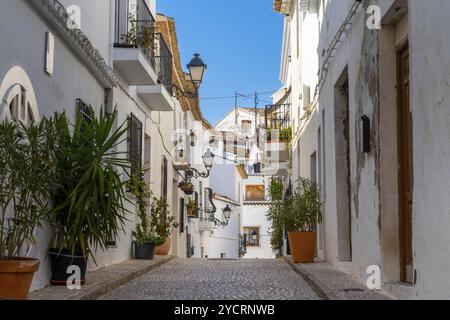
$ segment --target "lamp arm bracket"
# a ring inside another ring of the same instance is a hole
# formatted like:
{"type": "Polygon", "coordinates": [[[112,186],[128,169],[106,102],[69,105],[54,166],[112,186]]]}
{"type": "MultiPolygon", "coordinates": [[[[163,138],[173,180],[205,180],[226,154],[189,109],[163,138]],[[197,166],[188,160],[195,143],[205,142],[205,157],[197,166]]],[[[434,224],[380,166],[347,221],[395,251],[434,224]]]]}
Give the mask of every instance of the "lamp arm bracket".
{"type": "Polygon", "coordinates": [[[198,95],[198,90],[192,91],[185,91],[175,84],[173,84],[173,97],[178,98],[184,97],[190,99],[195,99],[198,95]]]}

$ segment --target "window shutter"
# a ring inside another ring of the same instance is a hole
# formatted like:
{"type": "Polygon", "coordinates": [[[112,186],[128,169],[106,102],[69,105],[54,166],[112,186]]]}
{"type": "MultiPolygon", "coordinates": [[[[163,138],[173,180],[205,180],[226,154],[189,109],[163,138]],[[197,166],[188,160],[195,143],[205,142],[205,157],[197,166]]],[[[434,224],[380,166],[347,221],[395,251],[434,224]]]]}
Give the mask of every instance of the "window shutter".
{"type": "Polygon", "coordinates": [[[162,187],[161,194],[164,199],[167,200],[168,186],[168,162],[166,157],[164,155],[162,158],[162,177],[161,181],[162,183],[162,187]]]}
{"type": "Polygon", "coordinates": [[[184,218],[185,206],[185,202],[184,198],[180,198],[179,218],[179,230],[180,234],[183,233],[184,233],[184,218]]]}
{"type": "Polygon", "coordinates": [[[132,177],[136,174],[140,174],[142,167],[142,140],[143,126],[141,121],[135,116],[131,113],[129,120],[129,129],[128,133],[129,149],[129,158],[131,162],[131,167],[132,165],[131,171],[132,177]]]}

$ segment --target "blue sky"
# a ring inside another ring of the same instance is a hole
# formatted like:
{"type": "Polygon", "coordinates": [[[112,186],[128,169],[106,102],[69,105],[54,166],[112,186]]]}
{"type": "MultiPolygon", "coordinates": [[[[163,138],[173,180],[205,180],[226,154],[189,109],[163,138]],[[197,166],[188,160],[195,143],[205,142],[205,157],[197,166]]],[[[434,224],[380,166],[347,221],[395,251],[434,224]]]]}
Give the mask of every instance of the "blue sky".
{"type": "MultiPolygon", "coordinates": [[[[283,24],[282,16],[272,12],[273,0],[157,0],[157,12],[175,18],[180,48],[180,52],[183,65],[188,63],[193,53],[198,52],[208,66],[208,70],[201,88],[201,105],[204,116],[214,125],[223,115],[234,107],[234,98],[228,99],[208,99],[210,98],[234,96],[235,90],[245,95],[255,91],[264,92],[277,90],[281,85],[279,81],[279,71],[283,24]]],[[[253,98],[239,98],[239,105],[253,107],[253,98]]],[[[265,106],[270,99],[270,93],[260,96],[260,107],[265,106]]]]}

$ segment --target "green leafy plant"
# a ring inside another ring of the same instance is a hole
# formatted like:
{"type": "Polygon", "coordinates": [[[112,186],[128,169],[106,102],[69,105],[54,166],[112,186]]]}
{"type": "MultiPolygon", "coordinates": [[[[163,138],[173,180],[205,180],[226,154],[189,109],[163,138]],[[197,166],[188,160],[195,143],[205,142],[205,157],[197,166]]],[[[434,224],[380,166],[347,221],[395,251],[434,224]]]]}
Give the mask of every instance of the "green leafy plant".
{"type": "Polygon", "coordinates": [[[309,179],[301,178],[296,183],[296,188],[291,198],[287,203],[286,208],[283,213],[283,218],[285,227],[288,232],[313,232],[317,223],[322,223],[322,211],[321,206],[320,193],[317,185],[309,179]]]}
{"type": "Polygon", "coordinates": [[[116,110],[109,118],[101,112],[98,118],[92,111],[89,117],[80,112],[76,115],[75,124],[71,126],[65,114],[55,115],[55,120],[57,135],[56,168],[58,189],[54,196],[55,213],[52,220],[56,233],[56,246],[61,250],[68,250],[72,255],[81,254],[86,257],[90,255],[95,259],[90,248],[99,248],[106,250],[108,243],[122,231],[128,211],[125,206],[125,202],[129,201],[125,193],[127,181],[123,178],[128,175],[131,165],[127,156],[122,157],[112,151],[122,142],[127,131],[126,122],[114,130],[117,114],[116,110]]]}
{"type": "Polygon", "coordinates": [[[194,191],[194,186],[191,181],[186,179],[186,180],[181,181],[178,186],[179,186],[180,189],[187,194],[192,194],[194,191]]]}
{"type": "Polygon", "coordinates": [[[141,48],[153,50],[155,49],[155,33],[156,29],[154,23],[138,23],[137,19],[135,14],[130,13],[128,16],[128,32],[120,35],[120,39],[123,44],[138,46],[142,47],[141,48]]]}
{"type": "Polygon", "coordinates": [[[161,237],[156,234],[152,224],[151,225],[150,209],[152,202],[153,198],[152,193],[147,183],[140,178],[141,175],[132,177],[132,192],[136,197],[138,213],[139,222],[137,223],[135,231],[133,231],[133,236],[137,245],[142,245],[146,243],[153,243],[156,245],[160,245],[164,243],[161,237]]]}
{"type": "Polygon", "coordinates": [[[271,222],[271,228],[270,232],[271,238],[271,245],[274,250],[281,250],[283,245],[284,224],[283,215],[286,205],[283,201],[283,184],[280,180],[276,179],[272,179],[269,189],[270,201],[268,213],[266,214],[267,220],[271,222]]]}
{"type": "Polygon", "coordinates": [[[171,235],[172,229],[178,227],[178,223],[174,222],[174,217],[170,215],[170,208],[167,202],[163,197],[159,199],[154,197],[151,206],[151,225],[152,233],[161,238],[163,244],[171,235]]]}
{"type": "Polygon", "coordinates": [[[194,218],[198,216],[198,212],[199,206],[197,202],[192,199],[189,199],[189,201],[187,205],[187,209],[188,215],[189,217],[194,218]]]}
{"type": "Polygon", "coordinates": [[[188,209],[197,210],[198,208],[198,203],[192,199],[189,199],[187,206],[188,209]]]}
{"type": "Polygon", "coordinates": [[[51,211],[49,204],[52,191],[55,186],[55,169],[54,162],[56,136],[53,119],[44,119],[39,123],[33,123],[27,126],[21,123],[0,123],[0,260],[10,260],[20,256],[22,250],[26,244],[34,243],[34,233],[48,217],[51,211]]]}

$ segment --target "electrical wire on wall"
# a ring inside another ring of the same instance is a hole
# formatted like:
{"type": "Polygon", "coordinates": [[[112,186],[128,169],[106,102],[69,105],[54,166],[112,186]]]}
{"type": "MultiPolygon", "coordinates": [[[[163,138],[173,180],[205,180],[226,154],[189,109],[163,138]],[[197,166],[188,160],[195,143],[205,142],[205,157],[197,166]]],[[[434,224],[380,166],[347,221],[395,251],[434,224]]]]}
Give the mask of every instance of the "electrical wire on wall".
{"type": "Polygon", "coordinates": [[[319,70],[319,80],[315,89],[314,97],[312,102],[303,118],[299,119],[304,123],[297,130],[293,138],[293,144],[295,144],[298,140],[312,114],[312,110],[316,108],[319,102],[321,93],[329,71],[331,61],[334,56],[335,52],[343,41],[343,39],[348,30],[353,24],[353,19],[357,16],[359,8],[362,4],[361,0],[355,0],[347,16],[335,35],[328,48],[325,52],[324,58],[321,66],[319,70]]]}

